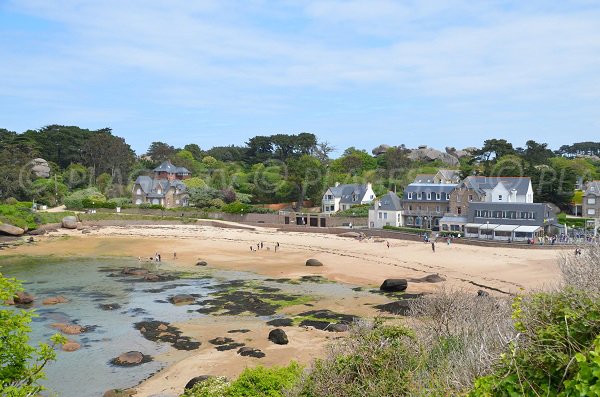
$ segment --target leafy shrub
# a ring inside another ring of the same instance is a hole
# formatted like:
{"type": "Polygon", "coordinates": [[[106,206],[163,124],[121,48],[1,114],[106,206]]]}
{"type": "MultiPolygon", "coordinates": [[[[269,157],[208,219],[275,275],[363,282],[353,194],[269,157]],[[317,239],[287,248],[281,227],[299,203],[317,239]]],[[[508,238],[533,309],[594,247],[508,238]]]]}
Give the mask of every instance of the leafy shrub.
{"type": "Polygon", "coordinates": [[[347,210],[339,211],[334,214],[334,216],[339,217],[368,217],[368,212],[371,207],[371,204],[362,204],[364,205],[359,205],[353,206],[347,210]]]}
{"type": "Polygon", "coordinates": [[[253,368],[246,368],[235,381],[228,383],[225,378],[218,377],[209,379],[196,385],[190,390],[184,393],[181,397],[283,397],[286,390],[290,388],[300,379],[302,372],[302,368],[297,363],[293,362],[286,367],[277,367],[267,368],[260,366],[253,368]]]}
{"type": "Polygon", "coordinates": [[[240,203],[239,201],[235,201],[235,202],[222,206],[221,210],[226,213],[239,214],[245,213],[249,213],[250,211],[253,207],[247,204],[240,203]]]}
{"type": "Polygon", "coordinates": [[[0,222],[10,224],[25,229],[35,229],[37,226],[35,215],[32,209],[32,203],[26,202],[17,202],[16,204],[10,205],[0,205],[0,222]]]}
{"type": "Polygon", "coordinates": [[[74,192],[63,200],[66,208],[71,209],[78,210],[85,209],[87,204],[96,208],[102,208],[100,207],[95,207],[96,203],[98,205],[107,201],[105,196],[101,193],[96,188],[92,187],[74,192]]]}
{"type": "Polygon", "coordinates": [[[147,203],[143,203],[137,206],[137,207],[141,209],[153,209],[164,210],[164,207],[160,205],[153,204],[147,203]]]}
{"type": "MultiPolygon", "coordinates": [[[[67,342],[65,337],[58,335],[51,336],[52,346],[42,343],[36,348],[28,344],[30,328],[29,324],[32,320],[33,315],[30,311],[6,309],[0,309],[0,395],[12,397],[23,397],[36,395],[44,388],[37,383],[44,378],[43,368],[49,362],[55,359],[56,355],[54,345],[67,342]]],[[[14,279],[4,278],[0,272],[0,303],[12,298],[16,293],[22,289],[19,283],[14,279]]]]}

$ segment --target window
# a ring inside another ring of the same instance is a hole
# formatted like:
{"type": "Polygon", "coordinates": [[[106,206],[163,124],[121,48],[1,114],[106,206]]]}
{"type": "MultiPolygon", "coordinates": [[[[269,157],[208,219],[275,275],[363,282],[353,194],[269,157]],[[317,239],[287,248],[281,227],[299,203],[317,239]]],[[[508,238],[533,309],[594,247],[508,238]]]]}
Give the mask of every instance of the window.
{"type": "MultiPolygon", "coordinates": [[[[457,214],[460,215],[462,214],[462,209],[463,208],[459,207],[457,209],[457,214]]],[[[476,214],[480,211],[477,210],[475,215],[476,217],[480,215],[476,214]]]]}
{"type": "Polygon", "coordinates": [[[413,207],[410,203],[408,206],[408,210],[411,211],[412,211],[413,207]]]}
{"type": "Polygon", "coordinates": [[[503,198],[502,195],[498,195],[498,201],[502,201],[503,198]]]}
{"type": "Polygon", "coordinates": [[[457,202],[461,202],[462,196],[461,198],[461,194],[457,193],[456,196],[456,200],[457,202]]]}
{"type": "Polygon", "coordinates": [[[384,212],[383,215],[383,219],[386,219],[386,221],[388,217],[387,216],[387,212],[384,212]]]}
{"type": "Polygon", "coordinates": [[[333,195],[326,195],[326,199],[328,200],[332,200],[333,199],[333,195]]]}
{"type": "Polygon", "coordinates": [[[407,196],[408,199],[411,200],[412,200],[413,196],[412,192],[409,192],[407,196]]]}
{"type": "Polygon", "coordinates": [[[401,223],[401,214],[398,214],[397,217],[397,222],[400,223],[401,223]]]}
{"type": "Polygon", "coordinates": [[[413,219],[412,217],[408,217],[407,220],[407,225],[413,225],[413,219]]]}
{"type": "Polygon", "coordinates": [[[596,204],[596,199],[592,197],[588,198],[587,202],[589,203],[587,204],[596,204]]]}
{"type": "Polygon", "coordinates": [[[141,195],[142,193],[141,189],[139,188],[138,188],[136,193],[137,195],[141,195]]]}
{"type": "Polygon", "coordinates": [[[157,194],[162,194],[162,190],[159,188],[158,187],[157,194]]]}
{"type": "Polygon", "coordinates": [[[383,213],[381,212],[378,213],[378,218],[381,219],[383,219],[383,213]]]}
{"type": "Polygon", "coordinates": [[[422,200],[422,193],[417,193],[417,198],[418,200],[422,200]]]}
{"type": "Polygon", "coordinates": [[[431,193],[427,193],[427,200],[431,200],[431,193]]]}
{"type": "Polygon", "coordinates": [[[588,209],[587,214],[590,215],[595,215],[596,213],[595,209],[590,209],[592,208],[588,209]]]}
{"type": "Polygon", "coordinates": [[[436,195],[436,200],[441,200],[441,195],[442,194],[438,193],[436,195]]]}
{"type": "Polygon", "coordinates": [[[473,196],[471,193],[468,197],[469,202],[473,201],[473,196]]]}

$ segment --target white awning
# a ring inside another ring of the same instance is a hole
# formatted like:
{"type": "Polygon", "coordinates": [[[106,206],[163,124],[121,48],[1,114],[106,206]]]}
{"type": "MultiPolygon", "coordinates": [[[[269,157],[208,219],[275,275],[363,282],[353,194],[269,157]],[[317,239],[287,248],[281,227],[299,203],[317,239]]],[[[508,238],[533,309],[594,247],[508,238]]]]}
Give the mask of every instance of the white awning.
{"type": "Polygon", "coordinates": [[[499,224],[493,224],[489,223],[491,224],[483,224],[480,226],[480,230],[491,230],[496,228],[500,226],[499,224]]]}
{"type": "Polygon", "coordinates": [[[444,217],[440,219],[440,223],[449,223],[462,224],[467,222],[467,218],[465,217],[458,217],[448,216],[444,216],[444,217]]]}
{"type": "Polygon", "coordinates": [[[543,228],[540,226],[519,226],[513,231],[518,232],[527,232],[531,233],[539,231],[539,230],[543,228]]]}
{"type": "Polygon", "coordinates": [[[519,227],[518,225],[499,225],[498,227],[493,230],[496,231],[500,231],[507,232],[511,232],[519,227]]]}
{"type": "Polygon", "coordinates": [[[467,228],[474,228],[479,229],[482,225],[483,224],[479,224],[469,223],[464,226],[467,228]]]}

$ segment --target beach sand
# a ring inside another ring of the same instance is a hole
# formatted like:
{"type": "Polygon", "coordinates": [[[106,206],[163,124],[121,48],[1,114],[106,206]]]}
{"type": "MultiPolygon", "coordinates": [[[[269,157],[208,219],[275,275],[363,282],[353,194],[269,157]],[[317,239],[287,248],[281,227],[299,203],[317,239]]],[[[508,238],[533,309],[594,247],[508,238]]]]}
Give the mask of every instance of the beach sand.
{"type": "MultiPolygon", "coordinates": [[[[191,270],[200,259],[208,262],[210,268],[247,271],[275,278],[297,278],[307,275],[320,275],[334,281],[375,289],[387,278],[416,278],[436,273],[447,279],[444,283],[409,283],[407,293],[432,292],[441,285],[465,289],[475,292],[481,288],[498,295],[553,286],[559,279],[557,261],[560,251],[552,250],[502,248],[440,243],[436,244],[436,253],[432,252],[430,244],[390,239],[390,249],[382,239],[359,240],[327,234],[296,232],[282,232],[267,228],[247,230],[190,225],[163,225],[127,227],[109,226],[91,229],[88,235],[80,231],[62,229],[48,236],[36,237],[37,243],[0,251],[0,255],[108,256],[141,257],[145,260],[159,251],[163,260],[162,269],[191,270]],[[323,267],[306,267],[305,261],[313,257],[323,263],[323,267]],[[257,251],[255,246],[262,242],[265,248],[257,251]],[[280,248],[275,252],[276,242],[280,248]]],[[[137,386],[137,396],[178,396],[189,379],[199,375],[219,375],[234,378],[247,366],[262,365],[286,365],[292,358],[306,365],[313,359],[323,355],[326,343],[341,334],[297,327],[285,327],[291,343],[284,346],[274,345],[265,338],[271,328],[256,317],[212,317],[177,325],[188,335],[202,341],[201,349],[192,353],[173,351],[157,358],[174,364],[137,386]],[[237,355],[236,350],[218,352],[206,341],[217,336],[229,336],[226,331],[234,328],[246,328],[252,330],[245,334],[235,334],[233,338],[264,351],[267,356],[261,360],[237,355]]],[[[378,315],[369,304],[390,302],[386,297],[373,294],[367,301],[323,299],[313,308],[326,308],[336,312],[372,316],[378,315]]],[[[293,313],[307,308],[285,308],[293,313]]]]}

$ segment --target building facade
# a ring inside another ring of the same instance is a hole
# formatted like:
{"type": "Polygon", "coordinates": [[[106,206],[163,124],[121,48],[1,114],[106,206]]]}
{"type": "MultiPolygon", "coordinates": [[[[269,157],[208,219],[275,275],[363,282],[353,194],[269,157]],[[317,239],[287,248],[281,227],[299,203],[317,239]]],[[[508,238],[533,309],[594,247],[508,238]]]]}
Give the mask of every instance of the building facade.
{"type": "Polygon", "coordinates": [[[336,183],[336,185],[328,188],[323,195],[321,209],[322,213],[329,214],[349,209],[353,206],[371,203],[376,198],[371,183],[363,184],[342,184],[336,183]]]}
{"type": "Polygon", "coordinates": [[[402,204],[400,199],[396,193],[390,191],[386,194],[373,202],[373,207],[369,210],[368,219],[368,227],[380,229],[386,226],[403,227],[402,204]]]}
{"type": "Polygon", "coordinates": [[[165,161],[153,170],[153,176],[139,176],[134,183],[132,194],[132,200],[134,204],[139,205],[143,204],[160,205],[166,208],[184,207],[189,205],[189,196],[186,185],[182,182],[191,176],[190,171],[183,167],[177,167],[170,163],[170,161],[165,161]]]}
{"type": "Polygon", "coordinates": [[[415,183],[410,183],[403,192],[402,205],[403,211],[402,216],[404,226],[427,229],[439,230],[440,222],[444,215],[450,212],[449,202],[451,192],[456,188],[457,184],[415,183]]]}
{"type": "Polygon", "coordinates": [[[592,181],[587,184],[586,188],[583,193],[583,198],[582,207],[583,211],[582,216],[592,218],[600,218],[600,181],[592,181]]]}

